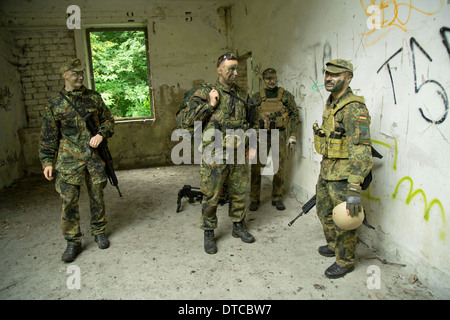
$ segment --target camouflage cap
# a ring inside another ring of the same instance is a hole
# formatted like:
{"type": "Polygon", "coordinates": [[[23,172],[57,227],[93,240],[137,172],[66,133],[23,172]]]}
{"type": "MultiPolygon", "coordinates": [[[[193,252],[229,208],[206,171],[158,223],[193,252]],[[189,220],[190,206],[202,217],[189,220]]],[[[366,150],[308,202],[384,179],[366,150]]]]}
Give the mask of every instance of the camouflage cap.
{"type": "Polygon", "coordinates": [[[273,68],[268,68],[264,70],[262,74],[262,76],[264,79],[269,77],[269,75],[276,74],[276,70],[273,68]]]}
{"type": "Polygon", "coordinates": [[[326,66],[325,71],[332,73],[340,73],[348,71],[349,72],[353,73],[353,66],[349,61],[341,59],[335,59],[326,63],[326,66]]]}
{"type": "Polygon", "coordinates": [[[63,73],[69,70],[74,71],[84,71],[84,69],[81,64],[81,60],[77,58],[73,59],[71,59],[63,64],[60,69],[60,72],[63,73]]]}

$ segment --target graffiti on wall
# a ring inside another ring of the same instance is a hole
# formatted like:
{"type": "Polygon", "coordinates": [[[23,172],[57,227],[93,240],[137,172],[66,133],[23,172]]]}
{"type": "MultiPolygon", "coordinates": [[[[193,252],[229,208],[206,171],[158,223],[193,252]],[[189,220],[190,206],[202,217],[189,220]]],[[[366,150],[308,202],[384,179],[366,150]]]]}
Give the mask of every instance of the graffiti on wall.
{"type": "MultiPolygon", "coordinates": [[[[425,57],[429,62],[433,62],[433,59],[414,37],[411,37],[409,43],[412,60],[412,70],[414,81],[414,88],[415,94],[420,94],[420,92],[425,86],[430,87],[434,87],[435,91],[435,94],[439,96],[443,106],[439,106],[440,110],[436,111],[434,117],[430,113],[430,108],[433,106],[425,106],[428,111],[427,115],[422,107],[418,108],[419,113],[426,122],[438,125],[443,123],[446,119],[448,114],[449,102],[448,96],[446,91],[442,84],[438,81],[433,79],[428,79],[419,83],[417,74],[418,62],[417,55],[419,54],[425,57]]],[[[380,66],[377,72],[378,74],[384,69],[386,69],[389,75],[392,88],[394,104],[397,104],[397,100],[395,86],[395,82],[391,70],[390,62],[402,53],[403,48],[400,48],[380,66]]],[[[443,39],[443,42],[446,47],[446,50],[450,52],[446,35],[449,30],[449,27],[443,27],[440,32],[443,39]]]]}
{"type": "Polygon", "coordinates": [[[0,88],[0,109],[5,109],[3,110],[7,111],[9,110],[10,100],[13,96],[14,95],[10,92],[10,88],[6,86],[4,88],[0,88]]]}
{"type": "MultiPolygon", "coordinates": [[[[413,179],[409,176],[405,176],[399,179],[392,194],[392,199],[397,199],[397,197],[401,188],[404,184],[409,184],[409,189],[407,189],[407,194],[405,200],[405,205],[410,205],[412,200],[415,198],[421,197],[423,202],[423,217],[425,221],[429,221],[430,216],[430,212],[433,207],[438,207],[438,208],[442,222],[442,228],[439,234],[439,239],[444,240],[446,236],[445,232],[446,218],[444,207],[439,199],[435,198],[428,202],[426,192],[422,188],[414,189],[414,184],[413,179]]],[[[393,146],[385,142],[380,141],[376,140],[372,140],[372,143],[388,149],[394,151],[394,158],[392,168],[392,170],[396,171],[397,167],[398,149],[397,140],[394,140],[394,144],[393,146]]],[[[363,196],[369,200],[374,201],[381,201],[381,199],[377,197],[372,196],[371,193],[370,186],[363,195],[363,196]]]]}
{"type": "MultiPolygon", "coordinates": [[[[404,32],[408,32],[408,24],[411,23],[413,11],[423,15],[432,16],[439,12],[442,8],[444,4],[444,0],[439,0],[439,8],[433,11],[428,11],[424,8],[420,8],[414,5],[412,0],[402,2],[394,0],[379,0],[381,1],[371,0],[365,4],[363,0],[360,0],[362,8],[369,19],[372,17],[379,17],[379,21],[377,21],[377,27],[362,34],[365,39],[365,45],[368,47],[375,44],[393,30],[400,30],[404,32]],[[371,9],[375,7],[377,9],[376,13],[371,9]]],[[[427,1],[427,7],[436,7],[437,4],[436,1],[427,1]]]]}
{"type": "Polygon", "coordinates": [[[10,166],[18,162],[18,156],[16,152],[15,152],[12,154],[8,155],[4,158],[0,159],[0,168],[7,166],[10,166]]]}

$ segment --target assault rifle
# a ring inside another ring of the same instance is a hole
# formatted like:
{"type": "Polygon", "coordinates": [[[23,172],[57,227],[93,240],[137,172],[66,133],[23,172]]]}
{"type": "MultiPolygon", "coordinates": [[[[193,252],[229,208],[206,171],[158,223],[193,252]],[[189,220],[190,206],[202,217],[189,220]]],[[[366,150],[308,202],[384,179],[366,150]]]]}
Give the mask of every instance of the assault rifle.
{"type": "MultiPolygon", "coordinates": [[[[105,170],[111,185],[117,188],[120,198],[123,199],[123,197],[120,191],[118,184],[118,180],[114,170],[112,157],[108,147],[107,140],[105,137],[102,141],[97,148],[99,155],[105,164],[105,170]]],[[[88,113],[84,118],[86,122],[86,126],[93,136],[97,134],[97,129],[91,113],[88,113]]]]}
{"type": "MultiPolygon", "coordinates": [[[[314,195],[306,204],[302,206],[302,210],[292,221],[288,223],[288,226],[291,226],[297,219],[303,215],[308,213],[316,204],[316,195],[314,195]]],[[[362,190],[366,190],[370,183],[372,179],[372,172],[370,171],[361,186],[362,190]]],[[[382,155],[376,150],[372,147],[371,148],[372,156],[381,159],[382,155]]],[[[365,216],[363,222],[363,224],[372,229],[376,229],[374,227],[370,225],[365,216]]]]}
{"type": "MultiPolygon", "coordinates": [[[[199,190],[201,189],[197,187],[193,187],[189,185],[184,185],[182,189],[180,189],[178,193],[177,206],[177,213],[181,211],[181,200],[184,196],[185,197],[189,199],[188,202],[193,204],[196,200],[197,201],[201,202],[203,198],[203,193],[200,191],[196,191],[194,190],[199,190]]],[[[223,186],[220,194],[218,204],[223,205],[229,201],[228,193],[226,189],[226,186],[223,186]]]]}
{"type": "MultiPolygon", "coordinates": [[[[118,180],[115,174],[111,155],[109,149],[107,145],[107,140],[105,136],[100,144],[97,148],[98,153],[101,158],[105,163],[105,170],[109,180],[112,185],[116,187],[119,193],[120,198],[123,199],[123,197],[118,186],[118,180]]],[[[99,132],[95,122],[92,118],[92,114],[83,112],[76,107],[72,102],[64,93],[60,91],[59,93],[61,97],[65,99],[82,118],[85,122],[87,128],[93,137],[99,132]]]]}

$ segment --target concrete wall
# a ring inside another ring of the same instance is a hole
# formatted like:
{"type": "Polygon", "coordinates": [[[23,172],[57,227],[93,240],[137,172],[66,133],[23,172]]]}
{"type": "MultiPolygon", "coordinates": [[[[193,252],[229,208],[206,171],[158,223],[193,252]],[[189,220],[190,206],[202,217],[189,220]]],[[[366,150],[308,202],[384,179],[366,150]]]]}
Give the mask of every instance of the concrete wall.
{"type": "Polygon", "coordinates": [[[14,46],[15,41],[13,35],[9,30],[0,30],[0,69],[2,74],[0,78],[0,189],[10,184],[15,180],[23,176],[23,159],[18,130],[26,126],[26,117],[22,99],[22,89],[20,83],[20,75],[17,68],[19,51],[14,46]]]}
{"type": "MultiPolygon", "coordinates": [[[[385,158],[374,160],[374,180],[363,201],[369,220],[376,228],[376,232],[364,227],[360,228],[359,237],[387,258],[407,264],[411,271],[419,275],[419,279],[446,297],[450,297],[450,228],[447,220],[450,210],[450,174],[446,169],[450,152],[450,121],[447,113],[450,93],[450,22],[450,4],[446,1],[411,1],[396,5],[391,1],[382,1],[386,7],[381,9],[382,19],[379,29],[368,30],[366,9],[371,1],[340,1],[319,0],[315,1],[284,0],[280,1],[260,0],[238,0],[232,10],[232,36],[234,48],[240,51],[251,50],[256,71],[271,66],[279,71],[279,83],[293,93],[299,106],[302,124],[299,134],[300,146],[291,170],[291,186],[302,202],[314,194],[321,159],[313,149],[312,123],[321,121],[322,110],[328,94],[323,86],[323,68],[326,61],[336,58],[350,59],[356,68],[351,86],[358,95],[364,95],[372,118],[371,131],[373,145],[385,158]]],[[[371,2],[380,5],[380,1],[371,2]]]]}
{"type": "MultiPolygon", "coordinates": [[[[207,1],[198,0],[188,1],[107,1],[107,5],[101,1],[84,2],[45,0],[43,1],[2,1],[0,23],[2,27],[13,35],[10,45],[18,50],[18,64],[14,72],[20,71],[20,76],[14,83],[18,86],[22,85],[23,91],[21,98],[24,102],[28,122],[20,132],[24,167],[31,172],[41,172],[37,149],[39,138],[39,130],[46,100],[59,91],[63,84],[58,71],[60,64],[68,58],[78,56],[87,65],[85,28],[103,26],[147,26],[149,41],[149,52],[154,103],[153,108],[154,119],[150,121],[117,122],[115,135],[110,140],[109,146],[114,158],[114,165],[120,169],[167,165],[172,165],[170,157],[171,147],[177,143],[170,140],[171,134],[176,125],[174,116],[184,92],[188,91],[195,82],[207,81],[214,82],[216,78],[215,65],[218,56],[228,49],[229,0],[207,1]],[[68,30],[66,23],[68,5],[78,5],[81,10],[81,30],[68,30]]],[[[7,69],[1,69],[3,80],[3,73],[8,74],[7,69]]],[[[17,149],[17,141],[9,141],[8,144],[15,144],[17,149]]],[[[9,184],[13,181],[9,179],[5,184],[9,184]]],[[[17,157],[22,152],[16,151],[17,157]]],[[[87,79],[85,85],[89,87],[87,79]]]]}

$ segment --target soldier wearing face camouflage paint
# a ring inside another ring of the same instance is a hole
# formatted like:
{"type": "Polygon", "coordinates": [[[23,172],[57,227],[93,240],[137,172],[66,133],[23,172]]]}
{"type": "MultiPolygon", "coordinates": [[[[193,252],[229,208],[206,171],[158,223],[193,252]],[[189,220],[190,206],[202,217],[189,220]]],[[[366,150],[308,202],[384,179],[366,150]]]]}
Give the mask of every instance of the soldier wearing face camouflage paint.
{"type": "MultiPolygon", "coordinates": [[[[246,150],[248,155],[243,164],[236,160],[236,152],[234,161],[210,161],[208,154],[205,149],[213,143],[210,139],[205,139],[205,133],[202,142],[203,152],[202,161],[200,169],[200,184],[203,195],[201,222],[200,226],[204,231],[204,249],[207,254],[214,254],[218,251],[214,236],[214,231],[217,227],[218,221],[216,213],[221,190],[226,185],[230,201],[228,215],[233,224],[232,236],[238,238],[247,243],[252,243],[256,239],[246,230],[245,221],[246,214],[245,205],[249,172],[248,159],[253,159],[256,153],[256,145],[247,146],[246,150]]],[[[247,129],[253,128],[253,124],[248,123],[247,116],[249,111],[247,103],[248,93],[235,84],[238,78],[238,64],[237,57],[232,53],[227,53],[218,57],[217,64],[218,81],[211,87],[203,87],[195,91],[187,106],[194,111],[194,120],[204,123],[203,133],[213,130],[220,131],[224,137],[227,129],[237,130],[242,129],[245,133],[247,129]]],[[[215,157],[225,157],[221,155],[215,154],[215,157]]],[[[235,145],[235,149],[239,146],[235,145]]]]}
{"type": "Polygon", "coordinates": [[[338,278],[354,270],[356,242],[356,229],[347,231],[337,227],[333,221],[332,214],[333,208],[346,200],[348,215],[357,216],[361,210],[361,184],[372,168],[373,163],[371,151],[370,129],[370,116],[363,97],[354,95],[349,85],[353,77],[353,65],[348,61],[339,59],[327,62],[325,72],[325,89],[331,93],[326,103],[322,119],[322,125],[313,124],[315,150],[323,156],[319,175],[316,187],[316,207],[318,216],[322,224],[327,245],[319,247],[319,253],[324,256],[335,257],[336,261],[324,273],[329,278],[338,278]]]}

